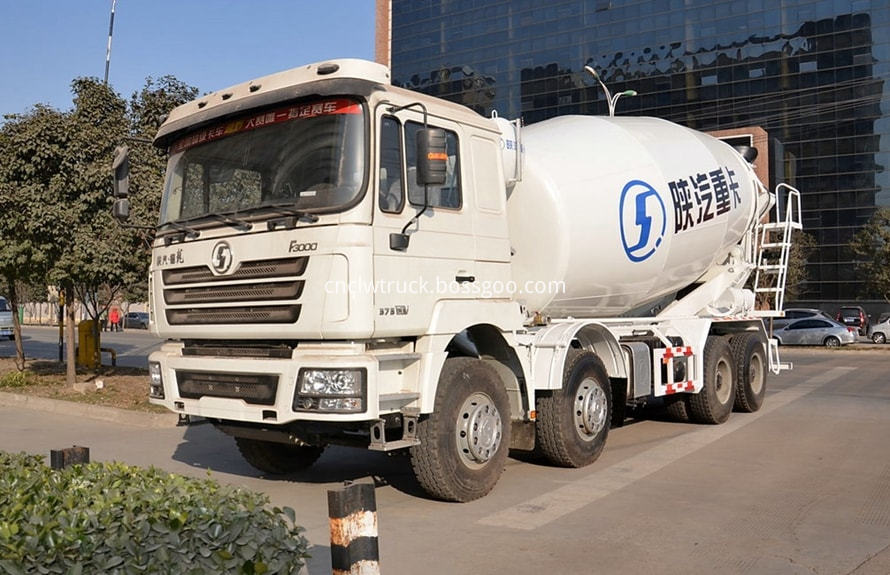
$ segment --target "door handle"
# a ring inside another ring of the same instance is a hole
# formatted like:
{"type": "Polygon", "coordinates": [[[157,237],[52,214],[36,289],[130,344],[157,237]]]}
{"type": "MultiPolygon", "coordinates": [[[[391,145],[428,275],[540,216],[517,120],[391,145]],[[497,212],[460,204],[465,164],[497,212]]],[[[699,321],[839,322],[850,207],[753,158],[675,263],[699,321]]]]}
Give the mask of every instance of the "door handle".
{"type": "Polygon", "coordinates": [[[458,283],[471,283],[475,282],[475,276],[457,275],[454,280],[458,283]]]}

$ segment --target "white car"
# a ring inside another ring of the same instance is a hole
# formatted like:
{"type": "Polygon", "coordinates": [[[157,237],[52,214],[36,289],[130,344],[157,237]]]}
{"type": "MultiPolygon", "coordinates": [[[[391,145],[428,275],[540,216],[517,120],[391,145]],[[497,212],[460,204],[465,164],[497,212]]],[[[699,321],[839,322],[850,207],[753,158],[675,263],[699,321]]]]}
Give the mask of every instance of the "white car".
{"type": "Polygon", "coordinates": [[[877,322],[869,326],[868,331],[868,336],[874,343],[881,344],[886,343],[888,338],[890,335],[890,314],[882,314],[879,318],[877,322]]]}
{"type": "Polygon", "coordinates": [[[12,310],[6,298],[0,296],[0,338],[6,337],[10,340],[15,339],[14,331],[12,310]]]}

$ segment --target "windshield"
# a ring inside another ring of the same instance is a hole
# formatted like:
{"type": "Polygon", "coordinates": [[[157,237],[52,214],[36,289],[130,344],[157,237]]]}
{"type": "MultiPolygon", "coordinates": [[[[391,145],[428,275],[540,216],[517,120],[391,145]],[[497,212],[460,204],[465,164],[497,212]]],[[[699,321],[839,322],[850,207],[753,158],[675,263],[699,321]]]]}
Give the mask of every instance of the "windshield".
{"type": "Polygon", "coordinates": [[[2,298],[0,298],[0,312],[7,312],[11,311],[6,299],[2,298]]]}
{"type": "Polygon", "coordinates": [[[173,143],[170,150],[160,223],[197,220],[210,214],[242,214],[268,207],[291,207],[296,210],[311,212],[334,211],[352,203],[360,194],[365,177],[365,126],[362,106],[353,99],[335,98],[295,104],[221,123],[190,134],[173,143]]]}

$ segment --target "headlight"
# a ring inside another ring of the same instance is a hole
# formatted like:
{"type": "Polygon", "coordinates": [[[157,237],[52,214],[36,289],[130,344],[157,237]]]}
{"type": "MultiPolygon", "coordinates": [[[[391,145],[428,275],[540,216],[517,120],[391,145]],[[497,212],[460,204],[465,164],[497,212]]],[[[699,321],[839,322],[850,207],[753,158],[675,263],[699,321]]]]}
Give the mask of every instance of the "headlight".
{"type": "Polygon", "coordinates": [[[355,412],[364,411],[365,404],[366,374],[365,369],[327,369],[305,368],[300,370],[297,379],[297,391],[294,397],[293,407],[294,411],[355,412]]]}
{"type": "Polygon", "coordinates": [[[149,362],[150,386],[150,392],[149,394],[150,398],[163,399],[165,398],[162,376],[162,373],[160,363],[156,362],[149,362]]]}

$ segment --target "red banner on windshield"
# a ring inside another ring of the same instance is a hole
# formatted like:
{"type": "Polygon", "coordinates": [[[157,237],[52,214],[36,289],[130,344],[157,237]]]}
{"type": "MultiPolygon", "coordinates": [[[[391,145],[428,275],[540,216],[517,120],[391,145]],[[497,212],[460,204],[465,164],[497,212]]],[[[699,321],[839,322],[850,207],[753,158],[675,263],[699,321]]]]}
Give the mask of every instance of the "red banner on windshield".
{"type": "Polygon", "coordinates": [[[306,104],[295,105],[250,116],[221,125],[205,129],[189,135],[175,142],[171,148],[171,153],[178,153],[195,146],[213,141],[231,135],[256,129],[262,127],[286,122],[299,119],[305,119],[328,115],[349,114],[358,114],[362,112],[361,105],[351,100],[345,99],[334,99],[306,104]]]}

